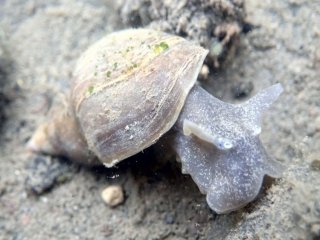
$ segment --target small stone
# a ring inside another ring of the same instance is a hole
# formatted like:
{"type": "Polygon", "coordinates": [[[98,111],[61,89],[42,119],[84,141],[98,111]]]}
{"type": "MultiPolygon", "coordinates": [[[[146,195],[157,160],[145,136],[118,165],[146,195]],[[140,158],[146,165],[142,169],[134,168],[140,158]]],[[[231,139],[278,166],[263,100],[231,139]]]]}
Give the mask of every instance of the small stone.
{"type": "Polygon", "coordinates": [[[315,171],[320,171],[320,160],[319,159],[315,159],[315,161],[314,159],[310,165],[311,169],[315,171]]]}
{"type": "Polygon", "coordinates": [[[203,79],[207,79],[208,76],[210,71],[209,72],[209,67],[205,64],[204,64],[201,69],[200,73],[200,77],[203,79]]]}
{"type": "Polygon", "coordinates": [[[122,187],[118,185],[112,185],[114,186],[109,186],[102,191],[101,196],[104,201],[107,205],[111,207],[115,207],[124,202],[124,196],[122,187]]]}
{"type": "MultiPolygon", "coordinates": [[[[25,188],[28,192],[39,196],[49,191],[54,187],[59,184],[66,182],[73,178],[74,174],[78,171],[78,166],[70,164],[66,161],[62,159],[57,158],[53,158],[49,156],[38,155],[32,158],[27,169],[27,176],[25,180],[25,188]]],[[[15,174],[19,174],[17,171],[15,174]]]]}

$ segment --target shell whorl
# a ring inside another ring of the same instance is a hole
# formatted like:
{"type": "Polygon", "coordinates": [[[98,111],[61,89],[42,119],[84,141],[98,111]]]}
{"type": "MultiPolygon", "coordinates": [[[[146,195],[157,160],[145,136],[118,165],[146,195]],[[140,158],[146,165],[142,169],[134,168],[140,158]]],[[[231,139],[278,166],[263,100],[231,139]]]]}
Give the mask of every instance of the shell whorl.
{"type": "Polygon", "coordinates": [[[207,52],[206,50],[179,37],[152,30],[139,29],[118,32],[108,35],[89,48],[80,58],[77,64],[72,82],[71,103],[81,130],[88,144],[90,150],[108,167],[112,166],[119,161],[135,154],[154,143],[166,132],[171,128],[177,119],[189,92],[195,82],[207,52]]]}

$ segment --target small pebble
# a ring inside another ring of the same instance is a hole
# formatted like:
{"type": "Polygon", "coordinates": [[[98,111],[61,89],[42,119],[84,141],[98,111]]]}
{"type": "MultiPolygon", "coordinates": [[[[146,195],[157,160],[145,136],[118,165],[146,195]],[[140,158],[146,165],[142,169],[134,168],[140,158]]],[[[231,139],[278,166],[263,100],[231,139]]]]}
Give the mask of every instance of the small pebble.
{"type": "Polygon", "coordinates": [[[200,77],[203,79],[207,79],[210,71],[209,72],[209,67],[208,66],[204,64],[201,69],[200,73],[200,77]]]}
{"type": "Polygon", "coordinates": [[[320,160],[318,159],[314,159],[316,160],[313,160],[310,166],[312,170],[316,171],[320,171],[320,160]]]}
{"type": "Polygon", "coordinates": [[[112,185],[114,186],[109,186],[102,191],[101,196],[104,201],[107,205],[111,207],[115,207],[122,203],[124,200],[124,196],[122,187],[118,185],[112,185]]]}
{"type": "MultiPolygon", "coordinates": [[[[66,161],[62,159],[57,158],[53,158],[49,156],[38,155],[31,159],[27,168],[27,175],[25,181],[25,188],[28,193],[34,194],[39,196],[49,191],[57,185],[68,181],[73,178],[73,177],[80,167],[70,164],[66,161]]],[[[20,171],[17,170],[13,173],[16,175],[21,175],[20,171]]]]}

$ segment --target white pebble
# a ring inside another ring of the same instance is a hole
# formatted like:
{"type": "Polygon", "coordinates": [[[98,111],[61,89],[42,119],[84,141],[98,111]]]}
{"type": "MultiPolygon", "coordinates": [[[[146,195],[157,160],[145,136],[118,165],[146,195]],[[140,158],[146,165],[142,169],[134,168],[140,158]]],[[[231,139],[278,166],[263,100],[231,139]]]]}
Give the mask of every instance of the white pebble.
{"type": "Polygon", "coordinates": [[[201,69],[200,74],[201,78],[205,79],[208,77],[210,70],[209,72],[209,67],[205,64],[204,64],[201,69]]]}
{"type": "Polygon", "coordinates": [[[109,186],[102,191],[101,196],[104,201],[108,206],[113,207],[114,207],[120,204],[124,201],[124,196],[122,187],[118,185],[112,185],[114,186],[109,186]]]}

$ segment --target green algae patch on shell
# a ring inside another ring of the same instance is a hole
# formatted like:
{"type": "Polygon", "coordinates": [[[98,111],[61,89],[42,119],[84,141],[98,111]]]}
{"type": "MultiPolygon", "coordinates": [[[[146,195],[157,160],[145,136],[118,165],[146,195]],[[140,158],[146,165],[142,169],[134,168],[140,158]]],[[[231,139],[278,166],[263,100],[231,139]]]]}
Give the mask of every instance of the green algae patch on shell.
{"type": "Polygon", "coordinates": [[[112,166],[121,160],[133,155],[154,143],[166,132],[171,128],[177,119],[189,92],[196,80],[207,52],[206,50],[179,37],[147,29],[130,29],[107,35],[89,48],[80,58],[77,64],[71,86],[72,88],[71,101],[82,132],[86,139],[89,147],[106,166],[112,166]]]}
{"type": "Polygon", "coordinates": [[[169,48],[169,45],[165,42],[160,42],[160,43],[155,45],[154,48],[154,52],[157,54],[159,54],[169,48]]]}

